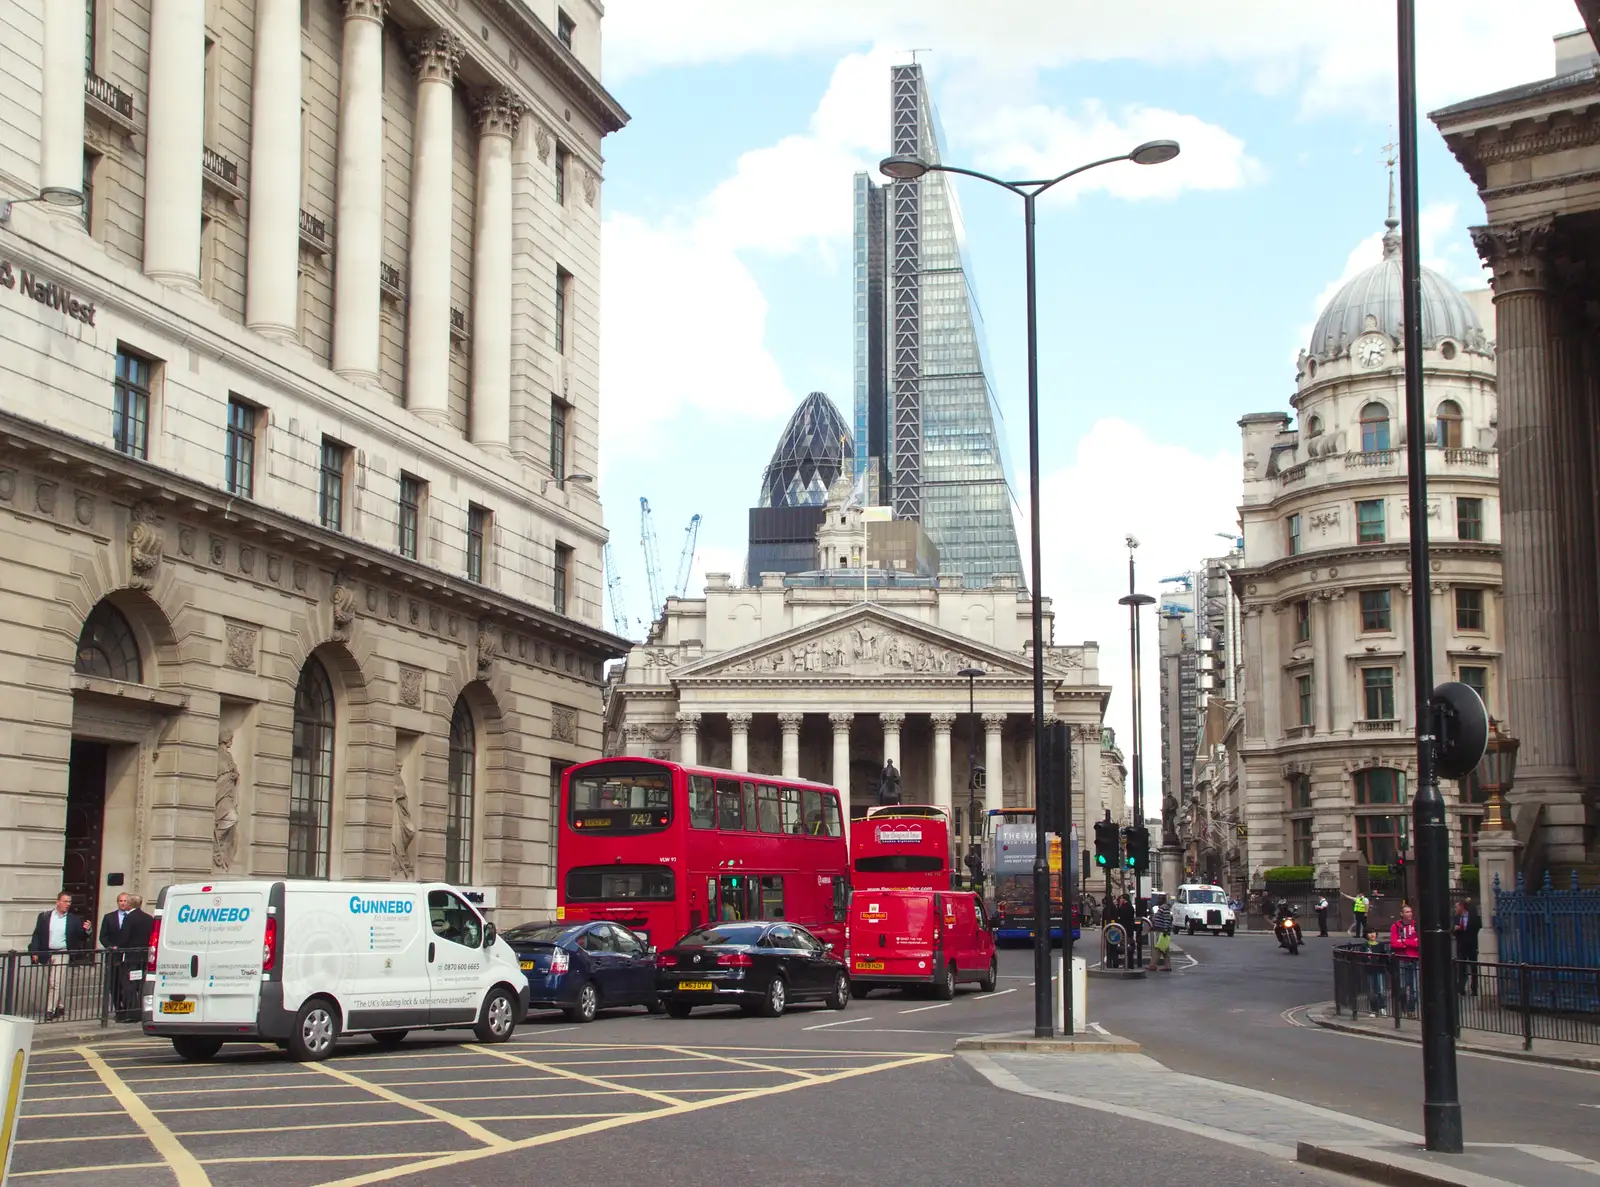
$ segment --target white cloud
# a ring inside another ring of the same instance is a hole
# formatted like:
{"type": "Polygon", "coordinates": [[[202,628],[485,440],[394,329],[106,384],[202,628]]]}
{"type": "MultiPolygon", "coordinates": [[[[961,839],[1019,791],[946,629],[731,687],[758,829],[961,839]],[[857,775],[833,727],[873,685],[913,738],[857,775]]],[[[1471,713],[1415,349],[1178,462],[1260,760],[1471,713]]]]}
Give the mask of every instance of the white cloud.
{"type": "MultiPolygon", "coordinates": [[[[1181,445],[1153,440],[1139,427],[1121,419],[1103,417],[1081,438],[1072,465],[1045,476],[1041,486],[1041,522],[1044,544],[1044,589],[1054,599],[1056,643],[1099,642],[1100,680],[1113,688],[1106,718],[1131,764],[1130,664],[1127,610],[1116,601],[1127,593],[1127,552],[1123,540],[1130,532],[1141,542],[1136,554],[1140,592],[1159,595],[1161,578],[1194,569],[1203,558],[1227,553],[1229,545],[1214,534],[1236,530],[1241,474],[1237,457],[1224,453],[1202,456],[1181,445]]],[[[1145,787],[1152,812],[1159,806],[1160,757],[1158,671],[1155,619],[1147,609],[1142,627],[1145,787]]]]}
{"type": "Polygon", "coordinates": [[[1170,198],[1187,189],[1236,189],[1259,178],[1261,165],[1246,154],[1243,142],[1221,127],[1190,115],[1135,104],[1113,116],[1099,101],[1085,102],[1077,116],[1042,105],[1001,109],[985,120],[967,120],[962,129],[965,138],[981,146],[976,155],[980,167],[1020,176],[1048,178],[1061,162],[1083,162],[1117,156],[1150,139],[1175,139],[1183,148],[1179,157],[1163,165],[1143,167],[1126,163],[1095,169],[1063,185],[1057,193],[1073,195],[1097,188],[1120,198],[1170,198]]]}
{"type": "MultiPolygon", "coordinates": [[[[1184,0],[1055,0],[992,0],[978,13],[966,0],[681,0],[611,0],[606,21],[608,78],[621,78],[663,66],[726,61],[753,54],[781,56],[841,50],[866,44],[893,48],[932,47],[932,68],[969,64],[1022,88],[1032,71],[1079,62],[1131,60],[1164,65],[1217,61],[1240,65],[1255,88],[1273,95],[1299,85],[1304,109],[1314,113],[1387,112],[1394,106],[1394,5],[1388,0],[1214,0],[1203,5],[1184,0]]],[[[1437,105],[1549,75],[1552,67],[1551,36],[1581,24],[1571,0],[1420,0],[1418,5],[1419,89],[1423,105],[1437,105]]]]}

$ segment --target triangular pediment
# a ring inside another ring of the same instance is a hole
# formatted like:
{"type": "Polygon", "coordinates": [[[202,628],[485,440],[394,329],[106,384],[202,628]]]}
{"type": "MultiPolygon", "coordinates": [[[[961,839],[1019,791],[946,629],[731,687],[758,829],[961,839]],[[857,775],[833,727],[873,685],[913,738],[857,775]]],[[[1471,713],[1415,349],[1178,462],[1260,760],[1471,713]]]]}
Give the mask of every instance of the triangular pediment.
{"type": "Polygon", "coordinates": [[[737,648],[700,659],[671,673],[674,680],[714,677],[782,678],[849,677],[949,677],[970,666],[982,667],[988,677],[1032,678],[1026,659],[869,604],[859,604],[815,622],[737,648]]]}

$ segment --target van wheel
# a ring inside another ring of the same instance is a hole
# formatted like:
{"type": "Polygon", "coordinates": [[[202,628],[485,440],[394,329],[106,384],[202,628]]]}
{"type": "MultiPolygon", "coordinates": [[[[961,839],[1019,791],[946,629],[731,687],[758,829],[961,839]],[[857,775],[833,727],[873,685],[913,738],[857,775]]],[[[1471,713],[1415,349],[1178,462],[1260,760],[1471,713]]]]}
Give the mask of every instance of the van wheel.
{"type": "Polygon", "coordinates": [[[511,1038],[516,1027],[515,1006],[509,992],[503,987],[497,987],[491,990],[482,1008],[479,1020],[474,1027],[474,1033],[479,1042],[487,1044],[505,1042],[511,1038]]]}
{"type": "Polygon", "coordinates": [[[387,1048],[392,1048],[397,1046],[402,1042],[409,1032],[405,1029],[374,1031],[371,1036],[378,1045],[387,1048]]]}
{"type": "Polygon", "coordinates": [[[764,1017],[773,1018],[779,1017],[784,1013],[787,1002],[787,989],[786,984],[782,976],[774,976],[768,986],[766,993],[761,1002],[760,1012],[764,1017]]]}
{"type": "Polygon", "coordinates": [[[685,1019],[689,1017],[693,1008],[689,1003],[672,1001],[665,1003],[665,1012],[674,1019],[685,1019]]]}
{"type": "Polygon", "coordinates": [[[340,1022],[336,1006],[326,998],[316,997],[305,1002],[297,1013],[289,1039],[289,1051],[292,1058],[300,1062],[320,1061],[332,1052],[340,1032],[340,1022]]]}
{"type": "Polygon", "coordinates": [[[1236,924],[1231,922],[1224,926],[1224,934],[1230,938],[1235,936],[1236,924]]]}
{"type": "Polygon", "coordinates": [[[955,996],[956,988],[956,980],[955,965],[946,963],[935,975],[935,979],[933,983],[933,995],[940,1000],[950,1000],[955,996]]]}
{"type": "Polygon", "coordinates": [[[997,989],[998,973],[997,958],[992,958],[991,963],[986,973],[979,979],[978,984],[980,991],[984,993],[992,993],[997,989]]]}
{"type": "Polygon", "coordinates": [[[214,1058],[223,1045],[223,1039],[198,1036],[174,1036],[172,1042],[175,1052],[183,1060],[189,1062],[205,1062],[214,1058]]]}
{"type": "Polygon", "coordinates": [[[586,982],[579,990],[576,1006],[563,1010],[567,1022],[588,1023],[595,1019],[599,1006],[599,991],[593,982],[586,982]]]}
{"type": "Polygon", "coordinates": [[[826,1004],[832,1009],[841,1010],[846,1008],[851,998],[851,990],[848,975],[840,971],[836,976],[833,989],[826,1000],[826,1004]]]}

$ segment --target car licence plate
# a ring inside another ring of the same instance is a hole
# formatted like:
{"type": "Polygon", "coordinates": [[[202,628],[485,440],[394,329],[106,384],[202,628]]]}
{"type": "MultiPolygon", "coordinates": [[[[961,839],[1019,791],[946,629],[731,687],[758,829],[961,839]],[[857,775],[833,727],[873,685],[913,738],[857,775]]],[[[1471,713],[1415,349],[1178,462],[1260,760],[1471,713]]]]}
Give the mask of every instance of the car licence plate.
{"type": "Polygon", "coordinates": [[[534,970],[536,966],[534,961],[529,960],[519,962],[521,969],[526,971],[529,970],[534,970]]]}
{"type": "Polygon", "coordinates": [[[856,970],[867,971],[882,971],[885,967],[884,961],[856,960],[854,967],[856,970]]]}
{"type": "Polygon", "coordinates": [[[705,980],[687,980],[678,982],[678,989],[682,990],[697,991],[709,991],[714,988],[713,983],[705,980]]]}
{"type": "Polygon", "coordinates": [[[195,1005],[194,1001],[163,1001],[161,1005],[161,1014],[190,1014],[194,1012],[195,1005]]]}

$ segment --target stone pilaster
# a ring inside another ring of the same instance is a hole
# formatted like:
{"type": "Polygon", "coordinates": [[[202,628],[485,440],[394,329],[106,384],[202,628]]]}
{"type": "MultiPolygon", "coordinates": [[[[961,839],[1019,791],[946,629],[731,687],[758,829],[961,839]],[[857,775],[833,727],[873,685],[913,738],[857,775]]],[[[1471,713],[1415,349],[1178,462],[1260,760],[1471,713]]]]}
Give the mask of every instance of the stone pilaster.
{"type": "MultiPolygon", "coordinates": [[[[1506,652],[1507,719],[1522,742],[1517,783],[1510,798],[1516,803],[1570,804],[1577,799],[1572,693],[1571,610],[1564,568],[1568,560],[1562,482],[1565,448],[1562,444],[1559,381],[1563,370],[1556,345],[1561,316],[1552,292],[1553,217],[1472,229],[1474,243],[1493,273],[1498,330],[1499,451],[1506,652]]],[[[1550,836],[1553,847],[1566,840],[1550,836]]]]}
{"type": "Polygon", "coordinates": [[[942,712],[930,714],[933,731],[933,743],[932,762],[933,773],[932,800],[935,805],[949,812],[953,806],[951,754],[951,734],[957,715],[953,713],[942,712]]]}
{"type": "Polygon", "coordinates": [[[1593,270],[1582,264],[1559,260],[1556,274],[1562,286],[1561,322],[1556,343],[1556,399],[1562,462],[1562,521],[1565,526],[1566,578],[1570,617],[1569,644],[1572,656],[1574,761],[1581,784],[1592,793],[1600,783],[1600,601],[1596,597],[1597,548],[1592,433],[1588,387],[1591,374],[1587,367],[1592,328],[1582,298],[1595,278],[1593,270]]]}
{"type": "Polygon", "coordinates": [[[473,291],[473,333],[471,367],[471,437],[477,444],[500,450],[510,449],[512,295],[512,143],[525,106],[510,89],[496,88],[481,94],[477,106],[478,149],[473,291]]]}
{"type": "Polygon", "coordinates": [[[788,779],[798,779],[800,774],[799,767],[799,736],[804,717],[804,713],[786,712],[777,715],[781,731],[782,759],[781,775],[788,779]]]}
{"type": "Polygon", "coordinates": [[[650,742],[648,726],[631,723],[624,726],[625,753],[630,756],[647,756],[650,742]]]}
{"type": "Polygon", "coordinates": [[[155,0],[150,8],[143,263],[145,273],[159,282],[198,287],[200,267],[202,174],[205,99],[203,71],[198,67],[204,56],[204,0],[155,0]]]}
{"type": "Polygon", "coordinates": [[[986,778],[984,802],[986,810],[994,811],[1004,809],[1003,768],[1003,733],[1008,715],[1004,713],[984,713],[982,717],[985,733],[985,774],[986,778]]]}
{"type": "Polygon", "coordinates": [[[377,383],[380,354],[380,273],[383,220],[383,22],[387,0],[345,0],[339,99],[338,174],[335,221],[335,252],[332,369],[356,383],[377,383]]]}
{"type": "Polygon", "coordinates": [[[464,50],[459,40],[445,30],[430,30],[413,37],[408,46],[417,79],[413,141],[412,194],[409,245],[406,406],[433,424],[447,423],[450,346],[450,304],[451,236],[445,232],[452,225],[453,119],[453,82],[464,50]]]}
{"type": "Polygon", "coordinates": [[[680,745],[680,762],[685,765],[694,765],[699,762],[698,751],[698,733],[701,717],[700,713],[686,712],[679,712],[676,718],[679,727],[680,745]]]}
{"type": "Polygon", "coordinates": [[[246,325],[275,339],[291,340],[297,336],[299,201],[301,190],[301,101],[302,63],[299,6],[295,0],[258,0],[256,9],[251,114],[250,194],[246,280],[246,325]]]}
{"type": "Polygon", "coordinates": [[[748,747],[750,726],[754,715],[750,713],[735,712],[727,714],[730,726],[731,748],[730,764],[735,771],[744,772],[749,770],[748,747]]]}

